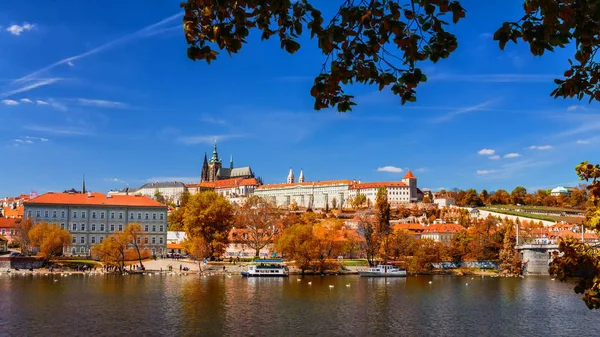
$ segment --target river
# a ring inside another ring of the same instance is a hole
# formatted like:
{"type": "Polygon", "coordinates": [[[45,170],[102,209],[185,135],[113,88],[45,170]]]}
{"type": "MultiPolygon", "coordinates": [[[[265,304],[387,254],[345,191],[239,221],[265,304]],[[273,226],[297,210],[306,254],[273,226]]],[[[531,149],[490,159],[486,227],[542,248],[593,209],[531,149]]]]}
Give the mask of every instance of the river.
{"type": "Polygon", "coordinates": [[[600,329],[600,312],[589,311],[570,285],[542,277],[530,277],[523,279],[439,276],[390,279],[371,279],[354,276],[324,276],[248,279],[237,276],[160,275],[114,276],[98,275],[44,276],[20,275],[1,273],[0,278],[0,336],[43,335],[47,336],[124,335],[147,336],[247,336],[485,336],[596,335],[600,329]]]}

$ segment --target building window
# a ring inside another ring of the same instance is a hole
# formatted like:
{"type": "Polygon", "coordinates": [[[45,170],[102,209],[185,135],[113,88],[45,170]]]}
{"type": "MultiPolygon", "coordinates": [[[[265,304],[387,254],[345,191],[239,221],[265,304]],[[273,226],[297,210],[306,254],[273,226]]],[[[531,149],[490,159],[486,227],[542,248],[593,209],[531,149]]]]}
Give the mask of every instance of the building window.
{"type": "Polygon", "coordinates": [[[113,232],[114,232],[115,228],[114,224],[111,224],[110,227],[110,231],[113,232]]]}
{"type": "Polygon", "coordinates": [[[73,213],[73,218],[77,218],[77,213],[75,210],[73,213]]]}
{"type": "Polygon", "coordinates": [[[152,237],[152,244],[156,244],[156,238],[154,237],[152,237]]]}
{"type": "Polygon", "coordinates": [[[30,211],[28,211],[28,217],[31,218],[32,216],[32,212],[30,211]]]}
{"type": "Polygon", "coordinates": [[[72,230],[75,231],[77,230],[77,225],[76,224],[72,224],[72,230]]]}
{"type": "Polygon", "coordinates": [[[85,226],[86,228],[85,224],[81,224],[81,231],[85,231],[85,226]]]}
{"type": "Polygon", "coordinates": [[[144,227],[144,232],[148,232],[149,225],[148,227],[147,223],[144,227]]]}
{"type": "Polygon", "coordinates": [[[100,236],[99,242],[102,243],[103,239],[103,236],[100,236]]]}
{"type": "Polygon", "coordinates": [[[96,219],[96,212],[92,212],[92,219],[96,219]]]}
{"type": "Polygon", "coordinates": [[[156,220],[157,218],[155,213],[153,213],[153,220],[156,220]]]}
{"type": "Polygon", "coordinates": [[[41,214],[40,210],[37,210],[36,213],[36,217],[38,217],[38,219],[41,215],[41,214]]]}
{"type": "Polygon", "coordinates": [[[97,237],[93,236],[91,238],[91,243],[94,244],[96,243],[96,238],[97,237]]]}
{"type": "Polygon", "coordinates": [[[49,217],[49,213],[46,209],[44,212],[44,217],[47,218],[49,217]]]}
{"type": "Polygon", "coordinates": [[[96,231],[96,225],[95,224],[91,224],[91,231],[96,231]]]}
{"type": "Polygon", "coordinates": [[[142,219],[141,214],[142,213],[138,213],[137,219],[140,220],[142,219]]]}
{"type": "Polygon", "coordinates": [[[123,230],[123,225],[121,224],[118,225],[118,230],[121,231],[123,230]]]}
{"type": "Polygon", "coordinates": [[[86,250],[85,247],[81,247],[80,250],[81,253],[84,254],[85,254],[86,250]]]}
{"type": "Polygon", "coordinates": [[[164,220],[164,215],[165,214],[161,213],[159,218],[161,219],[159,220],[164,220]]]}
{"type": "Polygon", "coordinates": [[[76,254],[76,249],[77,248],[73,247],[71,252],[73,256],[74,255],[76,254]]]}
{"type": "Polygon", "coordinates": [[[100,212],[100,219],[104,219],[104,212],[100,212]]]}
{"type": "Polygon", "coordinates": [[[162,244],[163,244],[163,237],[160,237],[159,239],[159,243],[162,244]]]}
{"type": "Polygon", "coordinates": [[[2,236],[6,235],[6,230],[4,229],[1,230],[1,235],[4,235],[2,236]]]}
{"type": "Polygon", "coordinates": [[[134,220],[132,219],[134,219],[134,214],[132,213],[130,213],[130,219],[134,220]]]}
{"type": "Polygon", "coordinates": [[[159,230],[161,232],[165,231],[164,230],[164,226],[162,225],[160,225],[159,230]]]}
{"type": "Polygon", "coordinates": [[[123,214],[121,211],[119,214],[119,219],[123,219],[123,214]]]}
{"type": "Polygon", "coordinates": [[[65,229],[65,225],[63,222],[61,225],[61,229],[65,229]]]}
{"type": "Polygon", "coordinates": [[[115,213],[113,212],[111,212],[110,218],[113,219],[115,218],[115,213]]]}
{"type": "Polygon", "coordinates": [[[145,237],[145,241],[144,239],[146,245],[147,243],[148,245],[148,240],[149,242],[148,237],[145,237]]]}
{"type": "Polygon", "coordinates": [[[74,243],[75,245],[76,241],[76,236],[73,236],[72,239],[72,243],[74,243]]]}
{"type": "Polygon", "coordinates": [[[53,218],[56,218],[57,217],[57,213],[54,209],[53,214],[53,218]]]}
{"type": "Polygon", "coordinates": [[[155,232],[156,232],[156,225],[153,225],[152,227],[152,231],[155,232]]]}
{"type": "Polygon", "coordinates": [[[81,213],[82,218],[85,218],[86,217],[86,213],[87,212],[83,211],[81,213]]]}
{"type": "Polygon", "coordinates": [[[100,227],[100,231],[104,231],[105,229],[105,228],[104,224],[101,224],[100,227]]]}

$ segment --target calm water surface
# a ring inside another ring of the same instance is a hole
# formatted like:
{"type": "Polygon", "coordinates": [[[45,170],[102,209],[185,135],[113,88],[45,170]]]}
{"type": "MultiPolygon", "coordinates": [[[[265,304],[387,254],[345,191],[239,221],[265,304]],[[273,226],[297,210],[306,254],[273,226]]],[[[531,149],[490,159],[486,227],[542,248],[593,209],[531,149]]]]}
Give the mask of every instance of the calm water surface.
{"type": "Polygon", "coordinates": [[[214,336],[315,336],[487,336],[600,335],[600,312],[589,311],[577,295],[572,292],[572,286],[545,278],[514,279],[470,277],[411,277],[400,279],[370,279],[353,276],[305,277],[299,281],[295,276],[284,279],[245,279],[238,276],[114,276],[10,276],[3,272],[0,276],[0,336],[41,335],[85,335],[180,336],[191,335],[214,336]]]}

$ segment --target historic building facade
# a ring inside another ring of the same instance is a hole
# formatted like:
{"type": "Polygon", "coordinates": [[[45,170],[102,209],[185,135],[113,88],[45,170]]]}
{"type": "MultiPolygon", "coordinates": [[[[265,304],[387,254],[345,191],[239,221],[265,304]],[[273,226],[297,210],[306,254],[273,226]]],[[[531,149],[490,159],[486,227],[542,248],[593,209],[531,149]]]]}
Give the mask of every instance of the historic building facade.
{"type": "Polygon", "coordinates": [[[229,167],[223,167],[222,159],[218,156],[216,141],[213,150],[212,156],[209,161],[205,152],[205,154],[202,169],[200,182],[212,182],[220,180],[235,178],[244,178],[246,179],[255,178],[254,174],[249,166],[235,168],[233,162],[233,156],[230,157],[229,167]]]}
{"type": "Polygon", "coordinates": [[[142,228],[145,248],[151,251],[153,255],[162,255],[166,253],[167,230],[167,206],[145,196],[133,195],[106,195],[99,193],[54,193],[50,192],[24,202],[25,216],[36,222],[41,221],[58,224],[69,231],[72,237],[71,244],[63,250],[65,255],[74,255],[89,256],[91,246],[100,243],[109,235],[122,230],[130,223],[139,223],[142,228]]]}
{"type": "Polygon", "coordinates": [[[366,198],[366,205],[374,205],[378,189],[383,187],[387,188],[388,200],[392,207],[419,201],[419,197],[416,178],[409,169],[401,182],[377,182],[365,183],[349,180],[338,180],[314,182],[306,182],[303,171],[301,170],[297,183],[292,169],[290,169],[285,184],[269,184],[260,186],[254,190],[254,194],[271,201],[278,206],[288,207],[294,204],[299,207],[317,209],[350,208],[350,201],[359,194],[364,194],[366,198]]]}
{"type": "Polygon", "coordinates": [[[392,207],[402,204],[406,204],[419,201],[417,185],[417,179],[409,169],[403,178],[401,182],[382,182],[360,183],[356,183],[351,186],[351,190],[350,197],[355,198],[359,193],[364,194],[367,200],[367,204],[374,205],[376,200],[377,192],[379,188],[387,188],[388,200],[392,207]]]}

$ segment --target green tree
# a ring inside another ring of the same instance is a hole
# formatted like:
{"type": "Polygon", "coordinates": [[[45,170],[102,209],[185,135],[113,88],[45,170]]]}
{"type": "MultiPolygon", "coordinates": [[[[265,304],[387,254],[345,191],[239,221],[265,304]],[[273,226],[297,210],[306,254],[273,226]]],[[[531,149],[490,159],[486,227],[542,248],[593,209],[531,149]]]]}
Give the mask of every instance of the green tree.
{"type": "Polygon", "coordinates": [[[516,205],[519,204],[524,204],[526,195],[527,195],[527,189],[521,186],[518,186],[511,192],[510,197],[512,204],[516,205]]]}
{"type": "Polygon", "coordinates": [[[227,199],[211,190],[193,195],[184,208],[183,223],[186,234],[191,238],[198,237],[202,237],[207,245],[211,256],[215,257],[219,256],[224,252],[227,242],[228,234],[234,223],[233,208],[227,199]]]}
{"type": "Polygon", "coordinates": [[[166,204],[167,201],[160,191],[159,192],[158,187],[156,190],[155,188],[154,196],[155,200],[163,204],[166,204]]]}
{"type": "Polygon", "coordinates": [[[376,223],[375,230],[375,234],[380,246],[382,258],[384,263],[387,263],[389,254],[389,237],[391,233],[390,219],[391,215],[391,208],[388,199],[387,189],[384,187],[378,189],[376,197],[375,210],[376,223]]]}

